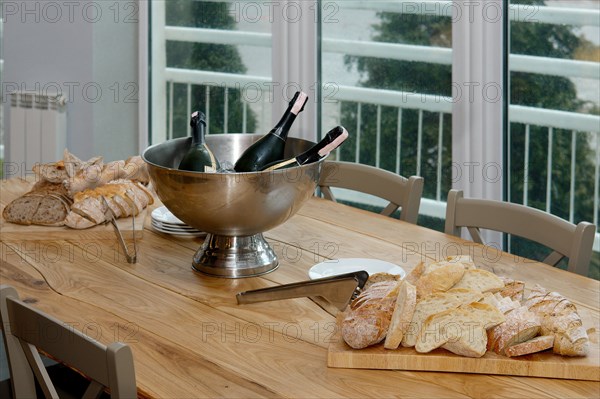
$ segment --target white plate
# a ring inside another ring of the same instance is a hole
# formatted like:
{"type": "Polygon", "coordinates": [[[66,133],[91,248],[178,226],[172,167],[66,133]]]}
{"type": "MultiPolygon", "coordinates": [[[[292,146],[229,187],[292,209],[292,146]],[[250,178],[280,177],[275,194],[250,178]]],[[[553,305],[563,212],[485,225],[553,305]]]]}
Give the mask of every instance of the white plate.
{"type": "Polygon", "coordinates": [[[202,231],[199,231],[201,230],[185,228],[187,229],[170,227],[163,226],[154,222],[152,222],[152,226],[154,227],[158,230],[169,232],[182,233],[198,233],[202,231]]]}
{"type": "Polygon", "coordinates": [[[331,276],[363,270],[367,271],[369,275],[380,272],[386,272],[391,274],[400,275],[402,279],[405,277],[406,273],[403,268],[395,264],[377,259],[359,258],[339,258],[341,259],[328,260],[315,265],[309,270],[309,275],[310,279],[322,278],[331,276]]]}
{"type": "Polygon", "coordinates": [[[199,230],[195,228],[188,225],[179,225],[171,224],[160,222],[154,219],[151,220],[152,224],[158,226],[156,227],[161,227],[167,229],[181,230],[188,231],[199,231],[199,230]]]}
{"type": "Polygon", "coordinates": [[[185,225],[185,223],[179,219],[168,210],[164,205],[153,210],[151,215],[152,219],[156,220],[163,223],[167,223],[177,225],[185,225]]]}
{"type": "Polygon", "coordinates": [[[206,232],[198,231],[188,231],[180,230],[166,229],[156,225],[152,222],[152,228],[160,232],[167,234],[183,236],[191,236],[189,237],[198,236],[202,236],[206,235],[206,232]]]}

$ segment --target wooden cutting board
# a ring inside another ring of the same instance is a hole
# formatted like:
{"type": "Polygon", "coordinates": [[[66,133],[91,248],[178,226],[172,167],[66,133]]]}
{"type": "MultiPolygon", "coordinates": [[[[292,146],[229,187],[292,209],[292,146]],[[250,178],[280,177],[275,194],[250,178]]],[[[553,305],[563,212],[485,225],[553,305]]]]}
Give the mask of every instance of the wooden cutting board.
{"type": "MultiPolygon", "coordinates": [[[[86,240],[109,239],[116,239],[116,235],[112,224],[107,224],[95,226],[87,229],[79,230],[63,226],[59,227],[30,225],[30,226],[16,224],[7,222],[0,215],[0,240],[12,240],[24,241],[29,240],[54,240],[69,239],[86,240]]],[[[6,205],[13,200],[27,192],[31,189],[33,183],[22,179],[11,179],[3,181],[0,188],[2,191],[0,199],[0,214],[6,205]]],[[[117,223],[122,234],[125,239],[133,239],[134,233],[132,217],[117,219],[117,223]]],[[[148,210],[146,209],[135,217],[135,239],[141,239],[143,235],[143,228],[146,215],[148,210]]]]}
{"type": "Polygon", "coordinates": [[[422,355],[411,348],[400,348],[396,350],[385,350],[382,344],[359,350],[352,349],[346,344],[339,334],[333,337],[328,350],[328,366],[335,368],[379,369],[394,370],[433,371],[505,375],[600,381],[600,353],[597,336],[591,338],[589,355],[585,357],[567,357],[556,355],[548,351],[536,354],[512,358],[498,355],[493,352],[488,352],[481,358],[469,358],[456,355],[443,349],[439,349],[422,355]]]}

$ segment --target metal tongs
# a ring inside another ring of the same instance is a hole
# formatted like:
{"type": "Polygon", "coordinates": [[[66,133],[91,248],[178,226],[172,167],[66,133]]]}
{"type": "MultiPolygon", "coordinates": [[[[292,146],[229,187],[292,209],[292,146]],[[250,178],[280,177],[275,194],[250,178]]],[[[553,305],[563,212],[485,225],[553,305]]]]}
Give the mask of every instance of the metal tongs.
{"type": "Polygon", "coordinates": [[[111,223],[117,236],[118,240],[123,251],[126,257],[127,262],[131,264],[136,263],[137,259],[137,248],[135,236],[135,214],[132,215],[133,231],[133,254],[130,254],[122,234],[119,228],[116,220],[116,216],[110,207],[105,197],[101,196],[102,199],[106,208],[104,213],[105,219],[105,223],[111,223]]]}
{"type": "Polygon", "coordinates": [[[266,301],[304,297],[321,297],[341,311],[345,309],[348,304],[359,295],[369,276],[366,271],[358,271],[354,272],[312,280],[266,288],[242,292],[238,293],[236,297],[238,304],[247,304],[266,301]]]}

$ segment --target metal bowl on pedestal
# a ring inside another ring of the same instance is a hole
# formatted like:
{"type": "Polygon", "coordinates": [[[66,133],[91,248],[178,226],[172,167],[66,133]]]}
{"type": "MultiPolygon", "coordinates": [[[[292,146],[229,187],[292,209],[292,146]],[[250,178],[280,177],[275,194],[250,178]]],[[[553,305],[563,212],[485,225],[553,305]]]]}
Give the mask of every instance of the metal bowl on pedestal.
{"type": "MultiPolygon", "coordinates": [[[[277,269],[278,263],[277,256],[261,234],[283,223],[298,211],[303,204],[314,194],[319,178],[323,161],[297,167],[273,171],[238,173],[206,173],[177,170],[179,163],[191,145],[191,137],[165,141],[147,148],[142,155],[148,166],[151,181],[160,200],[172,213],[188,225],[208,233],[203,244],[193,257],[193,269],[214,276],[233,278],[261,275],[277,269]]],[[[232,166],[246,148],[263,135],[249,134],[219,134],[206,136],[207,144],[222,164],[232,166]]],[[[287,138],[285,158],[292,157],[314,146],[313,142],[295,138],[287,138]]]]}

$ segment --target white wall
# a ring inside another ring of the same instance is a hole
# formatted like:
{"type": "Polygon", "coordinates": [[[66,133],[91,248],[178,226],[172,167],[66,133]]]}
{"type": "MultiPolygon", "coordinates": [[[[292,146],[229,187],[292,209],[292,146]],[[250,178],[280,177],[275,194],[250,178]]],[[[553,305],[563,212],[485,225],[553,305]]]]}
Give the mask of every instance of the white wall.
{"type": "Polygon", "coordinates": [[[122,159],[138,152],[138,22],[139,16],[138,1],[95,1],[85,0],[77,2],[35,0],[14,2],[4,1],[2,5],[4,18],[2,47],[4,59],[3,87],[8,93],[15,85],[22,89],[39,91],[60,89],[69,99],[67,114],[67,146],[75,154],[86,159],[96,155],[103,155],[106,160],[122,159]]]}

